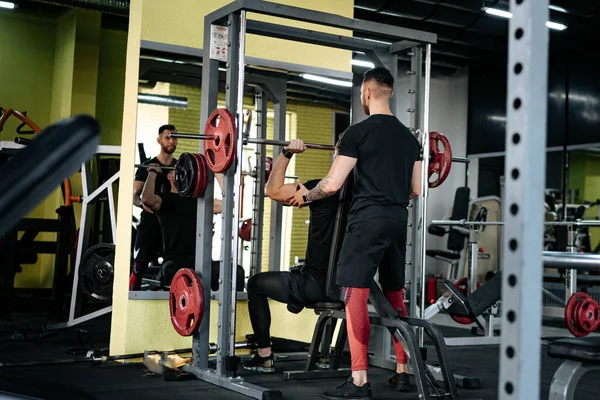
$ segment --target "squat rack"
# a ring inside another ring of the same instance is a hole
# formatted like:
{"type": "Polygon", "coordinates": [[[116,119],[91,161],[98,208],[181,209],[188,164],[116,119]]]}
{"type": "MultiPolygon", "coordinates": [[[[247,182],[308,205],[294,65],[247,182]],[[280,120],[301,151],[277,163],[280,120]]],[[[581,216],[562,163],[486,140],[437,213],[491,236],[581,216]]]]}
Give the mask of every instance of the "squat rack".
{"type": "MultiPolygon", "coordinates": [[[[428,117],[428,101],[430,81],[430,46],[438,40],[436,34],[366,21],[361,21],[332,14],[258,0],[237,0],[206,16],[204,26],[204,54],[202,79],[201,126],[205,125],[209,115],[217,107],[219,59],[208,56],[216,46],[211,35],[216,26],[227,26],[226,93],[226,108],[236,117],[238,133],[235,145],[237,160],[224,174],[224,182],[220,268],[218,302],[218,344],[215,369],[208,368],[210,311],[210,302],[206,302],[204,316],[198,332],[194,333],[192,362],[185,369],[200,379],[253,398],[262,399],[268,396],[281,397],[281,393],[250,384],[234,375],[239,360],[235,355],[236,291],[232,282],[236,281],[236,269],[231,267],[231,262],[238,259],[237,232],[240,197],[242,143],[243,133],[243,115],[245,52],[245,40],[248,33],[343,49],[364,52],[375,65],[387,67],[395,77],[399,74],[397,53],[409,49],[420,50],[420,46],[426,45],[425,114],[418,119],[426,121],[428,117]],[[348,37],[246,19],[246,12],[250,12],[371,34],[383,35],[393,39],[395,43],[387,45],[352,37],[348,37]]],[[[209,183],[204,197],[198,199],[197,239],[196,244],[196,272],[202,277],[205,300],[210,298],[213,201],[214,189],[210,171],[209,183]]],[[[394,95],[391,106],[398,116],[399,103],[394,95]]],[[[412,92],[416,105],[420,105],[420,90],[412,92]]],[[[429,152],[424,151],[424,171],[427,171],[429,152]]],[[[426,132],[426,123],[413,125],[426,132]]],[[[281,151],[281,146],[274,146],[274,155],[281,151]]],[[[422,65],[418,64],[414,69],[420,73],[422,65]]],[[[423,145],[428,146],[426,133],[423,145]]],[[[353,112],[352,118],[357,122],[353,112]]]]}

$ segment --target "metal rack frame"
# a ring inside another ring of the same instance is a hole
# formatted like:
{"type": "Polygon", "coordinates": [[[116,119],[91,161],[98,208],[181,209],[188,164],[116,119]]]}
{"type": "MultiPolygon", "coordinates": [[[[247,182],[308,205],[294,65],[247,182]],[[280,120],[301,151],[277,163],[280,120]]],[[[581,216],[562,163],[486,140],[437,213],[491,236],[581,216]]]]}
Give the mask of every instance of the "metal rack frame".
{"type": "MultiPolygon", "coordinates": [[[[203,64],[201,114],[201,126],[205,125],[209,115],[217,106],[219,61],[208,57],[210,47],[212,25],[224,25],[228,27],[226,74],[226,107],[237,119],[238,138],[235,144],[237,152],[237,162],[224,173],[223,219],[220,277],[221,288],[218,294],[219,313],[217,362],[215,369],[208,369],[210,309],[210,302],[206,302],[205,312],[200,329],[193,337],[193,358],[186,370],[203,380],[253,398],[261,399],[265,396],[281,397],[281,393],[246,383],[241,377],[232,376],[231,371],[235,371],[235,345],[236,291],[232,284],[235,280],[236,270],[231,268],[231,260],[237,260],[237,224],[239,209],[241,167],[240,163],[242,148],[244,68],[245,37],[248,33],[349,50],[363,51],[376,66],[385,66],[396,75],[398,71],[397,52],[424,45],[428,48],[426,64],[430,66],[430,45],[436,43],[437,36],[431,33],[366,21],[361,21],[332,14],[258,0],[237,0],[205,16],[204,41],[205,60],[203,64]],[[384,34],[396,41],[390,46],[351,37],[347,37],[258,21],[246,21],[246,12],[250,12],[344,29],[358,32],[384,34]]],[[[209,184],[204,197],[198,200],[198,211],[196,257],[196,271],[203,279],[205,298],[210,298],[212,234],[213,180],[209,178],[209,184]]],[[[428,104],[429,89],[425,89],[425,100],[428,104]]],[[[428,88],[430,67],[425,84],[428,88]]],[[[426,151],[424,156],[427,160],[429,155],[426,151]]],[[[274,154],[280,149],[275,147],[274,154]]],[[[415,69],[421,71],[420,65],[415,69]]]]}

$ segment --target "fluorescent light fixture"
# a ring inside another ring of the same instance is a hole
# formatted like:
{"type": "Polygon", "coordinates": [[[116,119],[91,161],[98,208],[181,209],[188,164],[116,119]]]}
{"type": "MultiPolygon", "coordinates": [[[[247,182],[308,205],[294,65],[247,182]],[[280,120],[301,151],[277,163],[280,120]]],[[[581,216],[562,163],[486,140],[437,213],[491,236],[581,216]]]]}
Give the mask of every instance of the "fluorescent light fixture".
{"type": "Polygon", "coordinates": [[[512,18],[512,13],[506,11],[493,8],[485,7],[484,10],[486,13],[497,16],[509,19],[512,18]]]}
{"type": "MultiPolygon", "coordinates": [[[[500,17],[509,19],[512,18],[512,13],[511,13],[507,11],[496,9],[494,8],[484,7],[484,11],[489,14],[492,15],[500,17]]],[[[567,26],[559,23],[548,21],[547,20],[546,25],[548,28],[561,31],[567,28],[567,26]]]]}
{"type": "Polygon", "coordinates": [[[0,2],[0,8],[14,9],[15,8],[15,4],[11,2],[1,1],[0,2]]]}
{"type": "Polygon", "coordinates": [[[547,20],[546,25],[548,28],[557,30],[561,31],[567,28],[567,26],[563,24],[548,21],[547,20]]]}
{"type": "Polygon", "coordinates": [[[568,13],[569,12],[565,9],[561,7],[553,5],[549,5],[548,8],[555,11],[564,13],[568,13]]]}
{"type": "Polygon", "coordinates": [[[367,41],[382,44],[389,45],[393,44],[391,42],[379,40],[375,39],[365,38],[363,40],[367,41]]]}
{"type": "Polygon", "coordinates": [[[171,108],[186,109],[188,105],[188,99],[184,97],[172,96],[158,95],[146,93],[138,93],[138,103],[154,105],[163,106],[171,108]]]}
{"type": "Polygon", "coordinates": [[[362,60],[352,59],[352,65],[357,66],[368,68],[374,68],[375,65],[371,62],[362,60]]]}
{"type": "Polygon", "coordinates": [[[350,81],[346,81],[335,79],[309,74],[301,74],[300,76],[305,79],[319,82],[326,83],[334,85],[348,87],[352,87],[352,82],[350,81]]]}

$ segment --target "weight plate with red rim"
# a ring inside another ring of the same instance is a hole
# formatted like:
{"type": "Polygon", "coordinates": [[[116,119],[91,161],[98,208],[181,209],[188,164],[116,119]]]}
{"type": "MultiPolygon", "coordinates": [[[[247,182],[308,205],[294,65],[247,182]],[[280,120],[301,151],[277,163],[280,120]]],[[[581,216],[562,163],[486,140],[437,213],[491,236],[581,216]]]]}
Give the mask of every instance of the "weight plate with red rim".
{"type": "Polygon", "coordinates": [[[201,280],[191,268],[182,268],[176,272],[172,279],[169,294],[169,306],[172,325],[177,332],[183,336],[190,336],[197,331],[201,323],[204,312],[204,293],[201,280]]]}
{"type": "Polygon", "coordinates": [[[429,187],[434,188],[440,186],[446,179],[450,173],[452,162],[452,152],[450,144],[447,138],[443,134],[436,132],[430,132],[429,135],[430,158],[428,171],[429,187]],[[437,178],[433,181],[430,180],[434,174],[437,174],[437,178]],[[441,143],[443,151],[439,148],[441,143]]]}
{"type": "Polygon", "coordinates": [[[201,154],[198,154],[202,167],[201,171],[202,171],[204,177],[203,180],[203,186],[201,189],[199,196],[203,197],[208,186],[209,182],[209,169],[207,161],[205,156],[201,154]]]}
{"type": "Polygon", "coordinates": [[[591,298],[585,293],[581,292],[577,292],[571,296],[567,303],[565,307],[565,320],[568,330],[576,337],[582,337],[586,336],[590,333],[584,329],[580,324],[579,317],[579,311],[584,302],[591,298]]]}
{"type": "Polygon", "coordinates": [[[199,158],[198,154],[192,154],[193,159],[194,157],[194,161],[196,164],[198,173],[196,175],[196,182],[192,196],[195,198],[198,198],[203,185],[204,174],[203,174],[201,162],[199,158]]]}
{"type": "Polygon", "coordinates": [[[210,115],[206,123],[204,133],[207,135],[214,136],[214,139],[208,139],[204,140],[204,153],[206,157],[209,168],[216,173],[221,173],[227,170],[231,165],[235,157],[236,135],[236,125],[234,116],[226,109],[222,108],[217,108],[210,115]]]}
{"type": "Polygon", "coordinates": [[[175,185],[181,197],[188,197],[192,196],[195,189],[196,180],[197,180],[198,167],[191,153],[182,153],[177,162],[175,168],[175,185]]]}
{"type": "Polygon", "coordinates": [[[239,223],[239,229],[238,234],[241,239],[245,241],[250,241],[251,239],[251,232],[252,222],[251,218],[246,218],[248,219],[241,220],[239,223]]]}

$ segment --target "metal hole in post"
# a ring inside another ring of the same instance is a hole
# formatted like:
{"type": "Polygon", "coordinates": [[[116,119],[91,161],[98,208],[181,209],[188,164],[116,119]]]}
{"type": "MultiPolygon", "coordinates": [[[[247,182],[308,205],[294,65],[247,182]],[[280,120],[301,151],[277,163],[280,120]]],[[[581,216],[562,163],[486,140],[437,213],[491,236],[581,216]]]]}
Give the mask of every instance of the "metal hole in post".
{"type": "Polygon", "coordinates": [[[513,347],[512,346],[508,346],[506,349],[506,353],[507,357],[512,359],[514,357],[515,351],[513,347]]]}
{"type": "Polygon", "coordinates": [[[515,168],[511,171],[511,175],[514,180],[518,179],[520,174],[518,169],[516,168],[515,168]]]}
{"type": "Polygon", "coordinates": [[[508,282],[511,287],[514,287],[516,285],[517,281],[517,279],[515,275],[513,274],[511,274],[508,279],[508,282]]]}
{"type": "Polygon", "coordinates": [[[516,0],[516,4],[518,5],[522,4],[523,0],[516,0]]]}
{"type": "Polygon", "coordinates": [[[510,208],[510,211],[513,216],[514,216],[518,213],[519,209],[518,205],[516,204],[512,204],[510,208]]]}
{"type": "Polygon", "coordinates": [[[507,394],[512,394],[514,390],[513,384],[511,382],[507,382],[505,385],[505,390],[507,394]]]}
{"type": "Polygon", "coordinates": [[[523,67],[521,63],[516,63],[514,67],[514,73],[518,75],[519,74],[522,72],[523,67]]]}
{"type": "Polygon", "coordinates": [[[516,251],[517,247],[518,247],[518,243],[516,239],[511,239],[509,243],[509,246],[512,251],[516,251]]]}
{"type": "Polygon", "coordinates": [[[522,28],[518,28],[515,32],[515,38],[517,39],[521,39],[523,37],[524,33],[523,29],[522,28]]]}
{"type": "Polygon", "coordinates": [[[510,310],[507,314],[507,320],[511,323],[513,323],[516,319],[516,313],[514,311],[510,310]]]}
{"type": "Polygon", "coordinates": [[[515,110],[518,110],[521,106],[522,103],[520,98],[516,98],[513,102],[513,106],[515,110]]]}
{"type": "Polygon", "coordinates": [[[519,133],[514,133],[512,137],[513,144],[517,145],[520,141],[520,137],[519,133]]]}

